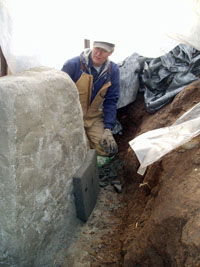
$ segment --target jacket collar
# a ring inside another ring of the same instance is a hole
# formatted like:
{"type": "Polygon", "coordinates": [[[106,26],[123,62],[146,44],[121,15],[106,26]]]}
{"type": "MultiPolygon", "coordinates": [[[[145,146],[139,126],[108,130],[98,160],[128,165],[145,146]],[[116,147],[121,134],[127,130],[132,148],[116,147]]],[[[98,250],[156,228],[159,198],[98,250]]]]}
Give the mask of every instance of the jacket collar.
{"type": "MultiPolygon", "coordinates": [[[[93,66],[92,57],[91,59],[92,49],[88,48],[86,49],[82,52],[80,56],[81,58],[81,60],[85,67],[91,75],[91,69],[93,66]]],[[[107,72],[108,72],[110,64],[110,60],[108,59],[107,59],[102,66],[99,74],[99,77],[101,77],[107,72]]]]}

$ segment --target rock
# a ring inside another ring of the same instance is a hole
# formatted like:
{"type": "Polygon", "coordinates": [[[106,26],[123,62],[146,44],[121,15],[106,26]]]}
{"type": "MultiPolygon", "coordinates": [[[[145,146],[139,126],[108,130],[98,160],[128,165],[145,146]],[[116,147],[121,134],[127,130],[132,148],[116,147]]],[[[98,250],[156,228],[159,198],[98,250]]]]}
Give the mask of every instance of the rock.
{"type": "Polygon", "coordinates": [[[86,144],[77,89],[72,81],[66,73],[45,67],[36,68],[14,75],[6,76],[0,79],[0,166],[0,180],[1,184],[0,191],[0,261],[3,266],[52,266],[56,254],[63,244],[65,238],[69,239],[69,234],[78,223],[75,214],[74,201],[72,195],[72,176],[80,166],[86,154],[86,144]]]}
{"type": "Polygon", "coordinates": [[[119,193],[123,192],[122,191],[122,186],[118,184],[114,184],[114,189],[119,193]]]}

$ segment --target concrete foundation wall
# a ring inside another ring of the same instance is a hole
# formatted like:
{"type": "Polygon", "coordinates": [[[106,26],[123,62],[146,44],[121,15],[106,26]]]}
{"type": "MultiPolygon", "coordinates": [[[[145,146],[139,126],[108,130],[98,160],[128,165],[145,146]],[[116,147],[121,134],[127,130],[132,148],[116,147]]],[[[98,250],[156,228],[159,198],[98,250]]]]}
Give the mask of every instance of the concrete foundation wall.
{"type": "Polygon", "coordinates": [[[63,72],[45,67],[40,67],[15,75],[0,78],[0,196],[0,266],[41,266],[53,266],[52,262],[63,241],[71,231],[76,219],[72,189],[72,176],[81,165],[86,155],[86,142],[84,133],[81,108],[76,87],[67,74],[63,72]]]}

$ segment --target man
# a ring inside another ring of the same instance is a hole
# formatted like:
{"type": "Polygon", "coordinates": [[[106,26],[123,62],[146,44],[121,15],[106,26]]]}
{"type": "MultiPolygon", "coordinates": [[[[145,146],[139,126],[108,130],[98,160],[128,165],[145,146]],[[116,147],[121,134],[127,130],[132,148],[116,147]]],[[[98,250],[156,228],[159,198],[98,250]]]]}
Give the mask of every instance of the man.
{"type": "Polygon", "coordinates": [[[96,149],[98,155],[105,156],[110,156],[116,154],[118,150],[118,148],[112,133],[112,129],[115,123],[116,117],[117,102],[119,98],[120,83],[119,76],[119,68],[114,62],[110,61],[108,57],[113,53],[115,45],[111,43],[99,41],[94,41],[93,45],[93,49],[85,49],[80,56],[68,60],[63,66],[62,71],[66,72],[76,84],[77,88],[78,88],[80,101],[82,107],[84,124],[87,140],[87,147],[89,148],[96,149]]]}

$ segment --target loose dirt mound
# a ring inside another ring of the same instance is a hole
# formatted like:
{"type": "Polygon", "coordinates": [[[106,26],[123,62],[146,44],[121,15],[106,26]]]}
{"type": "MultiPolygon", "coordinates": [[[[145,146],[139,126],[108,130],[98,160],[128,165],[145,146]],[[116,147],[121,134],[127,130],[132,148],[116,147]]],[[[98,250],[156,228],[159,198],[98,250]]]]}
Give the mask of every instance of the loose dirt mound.
{"type": "Polygon", "coordinates": [[[124,189],[123,196],[128,205],[126,227],[123,236],[123,249],[124,261],[123,266],[129,267],[140,266],[200,266],[200,209],[199,205],[200,197],[200,137],[196,137],[190,142],[169,153],[160,160],[148,167],[146,174],[142,177],[136,173],[139,166],[136,156],[128,144],[134,137],[150,130],[171,125],[180,116],[200,101],[200,81],[191,84],[175,97],[173,101],[154,114],[147,114],[142,95],[138,95],[137,101],[119,112],[119,119],[123,126],[125,135],[118,139],[120,149],[119,156],[127,161],[122,174],[124,185],[124,189]]]}

